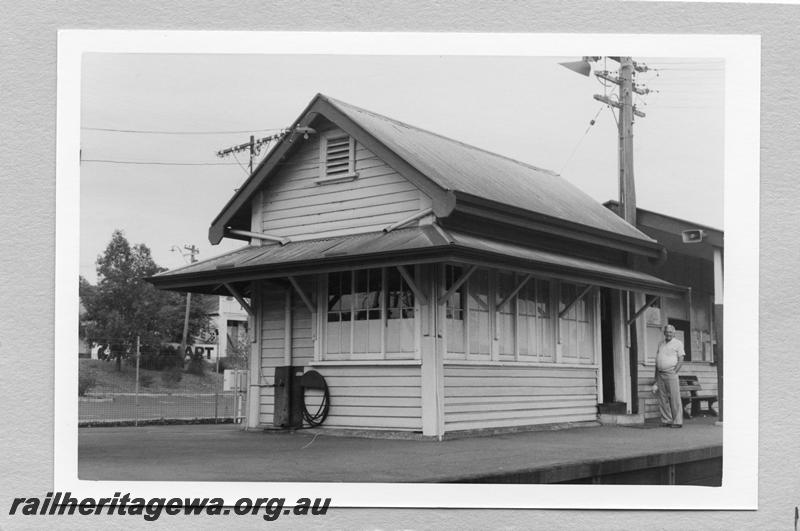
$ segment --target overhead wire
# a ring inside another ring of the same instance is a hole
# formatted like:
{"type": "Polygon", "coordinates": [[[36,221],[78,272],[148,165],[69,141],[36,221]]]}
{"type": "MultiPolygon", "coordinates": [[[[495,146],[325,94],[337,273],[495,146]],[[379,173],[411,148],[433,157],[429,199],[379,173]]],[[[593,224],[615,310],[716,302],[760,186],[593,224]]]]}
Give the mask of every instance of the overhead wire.
{"type": "Polygon", "coordinates": [[[204,131],[174,131],[152,130],[129,129],[113,128],[89,127],[81,127],[81,130],[123,133],[146,134],[173,135],[205,135],[228,134],[245,134],[259,132],[280,131],[282,128],[265,128],[245,130],[226,130],[204,131]]]}
{"type": "Polygon", "coordinates": [[[245,168],[239,160],[235,152],[230,153],[232,154],[235,160],[239,167],[241,167],[244,172],[249,176],[250,172],[248,168],[245,168]]]}
{"type": "Polygon", "coordinates": [[[186,162],[164,161],[130,161],[107,159],[81,159],[81,162],[103,163],[116,164],[143,165],[181,166],[223,166],[236,165],[236,163],[216,162],[186,162]]]}
{"type": "Polygon", "coordinates": [[[596,124],[597,119],[599,115],[606,106],[607,105],[601,105],[594,117],[590,121],[584,133],[579,140],[572,151],[565,163],[561,167],[557,173],[562,173],[571,161],[585,138],[588,134],[589,130],[596,124]]]}

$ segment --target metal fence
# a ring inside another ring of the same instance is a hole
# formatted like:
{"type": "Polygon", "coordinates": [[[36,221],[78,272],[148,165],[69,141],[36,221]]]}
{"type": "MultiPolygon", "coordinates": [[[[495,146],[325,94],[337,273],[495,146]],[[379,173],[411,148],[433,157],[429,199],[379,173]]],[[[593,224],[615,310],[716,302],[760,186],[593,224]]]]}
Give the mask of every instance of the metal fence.
{"type": "Polygon", "coordinates": [[[247,407],[247,371],[237,368],[243,364],[241,360],[228,360],[182,359],[174,354],[169,362],[140,352],[159,353],[159,348],[142,349],[130,348],[113,351],[110,347],[92,353],[92,359],[79,359],[79,425],[136,425],[156,423],[243,423],[247,407]]]}

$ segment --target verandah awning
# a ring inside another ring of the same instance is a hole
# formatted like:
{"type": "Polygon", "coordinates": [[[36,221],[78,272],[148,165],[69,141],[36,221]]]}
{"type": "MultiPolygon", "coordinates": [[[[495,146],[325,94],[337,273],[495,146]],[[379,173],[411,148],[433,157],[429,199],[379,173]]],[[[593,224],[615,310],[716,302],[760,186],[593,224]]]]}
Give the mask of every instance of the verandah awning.
{"type": "Polygon", "coordinates": [[[544,278],[554,278],[657,295],[683,297],[687,290],[648,274],[617,265],[530,248],[518,244],[499,241],[452,231],[444,232],[431,224],[394,231],[342,236],[259,246],[249,246],[220,256],[156,275],[147,279],[158,288],[206,293],[227,293],[222,283],[241,283],[259,279],[280,278],[347,269],[445,261],[467,263],[531,273],[544,278]]]}

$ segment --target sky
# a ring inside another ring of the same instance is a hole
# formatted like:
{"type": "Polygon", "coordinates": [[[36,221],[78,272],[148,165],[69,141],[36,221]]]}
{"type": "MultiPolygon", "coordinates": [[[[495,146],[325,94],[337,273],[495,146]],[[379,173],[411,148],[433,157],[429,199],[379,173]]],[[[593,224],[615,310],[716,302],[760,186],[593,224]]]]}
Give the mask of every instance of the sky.
{"type": "MultiPolygon", "coordinates": [[[[146,243],[158,264],[171,269],[188,262],[184,245],[197,245],[200,261],[243,246],[240,240],[225,240],[213,247],[206,236],[212,220],[247,177],[248,156],[217,158],[216,151],[289,127],[317,92],[430,131],[556,172],[600,202],[617,198],[618,144],[616,120],[608,107],[592,98],[594,94],[615,94],[615,85],[604,86],[595,76],[584,77],[558,65],[579,57],[284,55],[87,53],[83,59],[81,81],[80,275],[95,283],[95,263],[116,229],[122,229],[131,244],[146,243]]],[[[724,134],[724,64],[722,60],[677,57],[663,58],[633,57],[652,70],[637,75],[636,83],[652,91],[635,99],[636,107],[647,115],[634,123],[634,168],[638,207],[723,229],[724,134]]],[[[593,63],[593,70],[616,70],[618,64],[609,59],[593,63]]]]}

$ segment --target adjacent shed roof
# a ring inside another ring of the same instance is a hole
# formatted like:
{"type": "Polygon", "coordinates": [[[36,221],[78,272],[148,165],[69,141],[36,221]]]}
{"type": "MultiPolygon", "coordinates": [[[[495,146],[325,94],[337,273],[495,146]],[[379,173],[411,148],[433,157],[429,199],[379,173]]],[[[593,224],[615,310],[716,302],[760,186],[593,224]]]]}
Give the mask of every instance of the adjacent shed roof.
{"type": "MultiPolygon", "coordinates": [[[[713,261],[714,249],[724,249],[724,231],[720,229],[688,220],[637,207],[636,213],[637,219],[637,226],[640,230],[656,240],[665,247],[668,253],[677,253],[704,259],[709,261],[713,261]],[[703,234],[702,240],[698,242],[687,243],[682,240],[682,232],[687,230],[702,230],[703,234]]],[[[602,204],[614,212],[618,211],[619,203],[615,200],[609,200],[602,204]]]]}
{"type": "MultiPolygon", "coordinates": [[[[418,128],[361,108],[318,94],[295,122],[298,126],[312,125],[321,117],[331,121],[369,148],[397,171],[408,178],[434,199],[435,212],[438,217],[445,217],[458,206],[459,199],[479,198],[500,207],[507,206],[525,214],[571,226],[605,233],[611,238],[622,238],[653,247],[655,241],[611,212],[585,193],[555,173],[515,160],[418,128]]],[[[209,232],[212,243],[217,243],[228,226],[249,229],[250,199],[277,170],[280,160],[291,155],[296,134],[289,134],[277,145],[215,219],[209,232]]]]}

